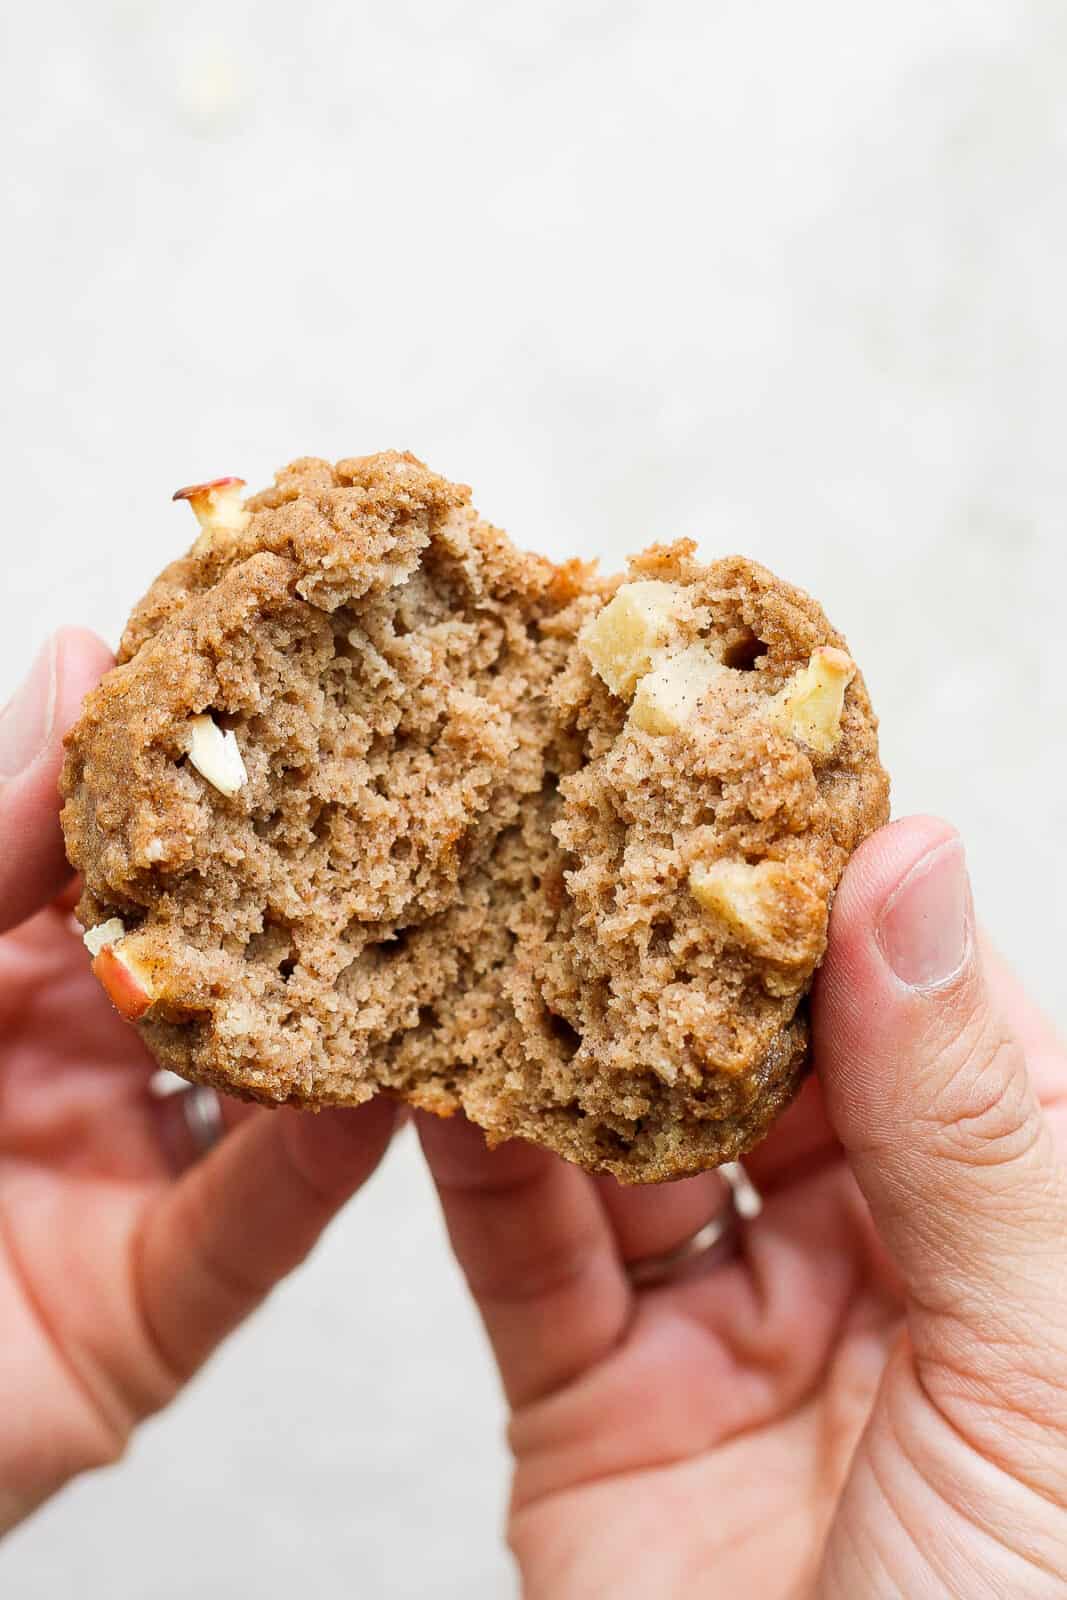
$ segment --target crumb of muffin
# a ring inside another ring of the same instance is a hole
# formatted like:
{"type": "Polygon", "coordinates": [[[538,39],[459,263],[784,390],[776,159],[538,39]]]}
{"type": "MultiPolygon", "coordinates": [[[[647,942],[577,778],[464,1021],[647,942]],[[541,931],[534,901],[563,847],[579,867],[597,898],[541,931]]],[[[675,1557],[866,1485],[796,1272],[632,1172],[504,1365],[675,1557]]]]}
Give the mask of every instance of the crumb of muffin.
{"type": "Polygon", "coordinates": [[[700,563],[690,541],[649,547],[621,580],[523,553],[472,508],[469,489],[440,478],[411,455],[391,452],[334,463],[303,457],[246,500],[239,478],[186,489],[202,531],[189,553],[166,568],[130,616],[115,668],[89,697],[66,745],[63,822],[69,854],[85,885],[79,912],[98,978],[164,1068],[268,1105],[355,1105],[383,1092],[444,1116],[462,1110],[493,1142],[522,1137],[623,1182],[657,1182],[734,1160],[760,1138],[796,1090],[807,1065],[806,995],[825,947],[828,904],[852,849],[887,816],[887,780],[878,760],[875,715],[843,641],[811,598],[740,556],[700,563]]]}

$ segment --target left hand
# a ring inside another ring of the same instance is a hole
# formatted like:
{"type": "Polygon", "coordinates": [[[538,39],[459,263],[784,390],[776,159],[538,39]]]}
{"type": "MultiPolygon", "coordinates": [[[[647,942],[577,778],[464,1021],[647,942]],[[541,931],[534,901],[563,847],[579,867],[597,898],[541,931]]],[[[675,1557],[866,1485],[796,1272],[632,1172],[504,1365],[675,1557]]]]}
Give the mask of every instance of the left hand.
{"type": "Polygon", "coordinates": [[[386,1100],[316,1116],[223,1103],[228,1135],[199,1162],[176,1112],[178,1099],[159,1101],[147,1091],[155,1067],[134,1030],[120,1020],[97,984],[69,911],[73,902],[58,822],[57,786],[63,732],[112,658],[95,636],[70,629],[50,642],[16,700],[0,716],[0,930],[0,1010],[0,1518],[2,1533],[76,1473],[120,1456],[136,1422],[168,1402],[217,1345],[305,1256],[337,1209],[379,1164],[397,1114],[386,1100]]]}

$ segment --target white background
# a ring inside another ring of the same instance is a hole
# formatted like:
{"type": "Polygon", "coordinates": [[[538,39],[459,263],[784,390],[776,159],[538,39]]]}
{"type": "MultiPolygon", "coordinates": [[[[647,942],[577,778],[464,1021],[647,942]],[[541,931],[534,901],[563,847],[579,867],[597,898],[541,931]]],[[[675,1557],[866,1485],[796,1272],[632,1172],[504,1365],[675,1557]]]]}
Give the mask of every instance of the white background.
{"type": "MultiPolygon", "coordinates": [[[[2,8],[0,87],[9,187],[0,304],[3,357],[0,691],[9,691],[47,629],[77,619],[115,639],[131,603],[194,532],[187,508],[168,504],[176,484],[233,472],[259,486],[288,457],[406,447],[475,488],[477,504],[521,543],[616,561],[654,536],[697,535],[707,553],[741,549],[813,590],[851,640],[881,715],[897,810],[944,811],[965,831],[984,917],[1062,1022],[1067,886],[1062,602],[1067,498],[1067,13],[1059,0],[897,0],[891,7],[844,0],[383,0],[39,1],[2,8]]],[[[76,1486],[11,1539],[0,1559],[0,1587],[20,1600],[263,1597],[499,1597],[513,1590],[498,1536],[506,1472],[500,1401],[412,1149],[404,1143],[313,1259],[116,1469],[76,1486]]]]}

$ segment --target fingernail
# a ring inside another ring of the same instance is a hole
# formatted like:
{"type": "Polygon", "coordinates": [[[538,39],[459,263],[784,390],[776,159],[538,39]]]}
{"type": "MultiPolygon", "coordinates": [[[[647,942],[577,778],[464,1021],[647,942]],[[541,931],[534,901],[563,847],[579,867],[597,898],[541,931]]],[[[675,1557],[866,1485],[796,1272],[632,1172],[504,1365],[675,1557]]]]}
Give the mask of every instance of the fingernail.
{"type": "Polygon", "coordinates": [[[30,767],[46,746],[53,729],[56,695],[56,642],[52,640],[40,653],[29,675],[0,714],[0,780],[11,780],[30,767]]]}
{"type": "Polygon", "coordinates": [[[901,982],[916,989],[928,989],[943,985],[959,974],[970,950],[972,918],[971,895],[962,842],[954,838],[932,850],[913,866],[884,906],[877,929],[877,940],[891,969],[901,982]]]}

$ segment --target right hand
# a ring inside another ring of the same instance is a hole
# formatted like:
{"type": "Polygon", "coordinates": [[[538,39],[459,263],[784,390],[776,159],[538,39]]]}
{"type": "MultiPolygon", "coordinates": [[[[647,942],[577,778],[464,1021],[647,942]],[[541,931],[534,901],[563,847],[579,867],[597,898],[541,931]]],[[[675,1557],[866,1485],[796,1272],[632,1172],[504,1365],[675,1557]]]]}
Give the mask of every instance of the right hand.
{"type": "Polygon", "coordinates": [[[1067,1054],[999,961],[976,943],[961,843],[946,825],[918,817],[881,830],[852,859],[834,903],[828,954],[813,997],[817,1077],[746,1164],[766,1200],[761,1217],[743,1228],[741,1257],[664,1287],[634,1289],[625,1263],[668,1250],[695,1233],[722,1205],[721,1180],[712,1173],[659,1189],[627,1189],[591,1178],[541,1150],[512,1144],[491,1152],[469,1125],[421,1123],[455,1249],[487,1326],[512,1409],[511,1437],[516,1463],[509,1532],[531,1600],[690,1600],[699,1595],[831,1600],[1065,1596],[1067,1583],[1067,1054]]]}

